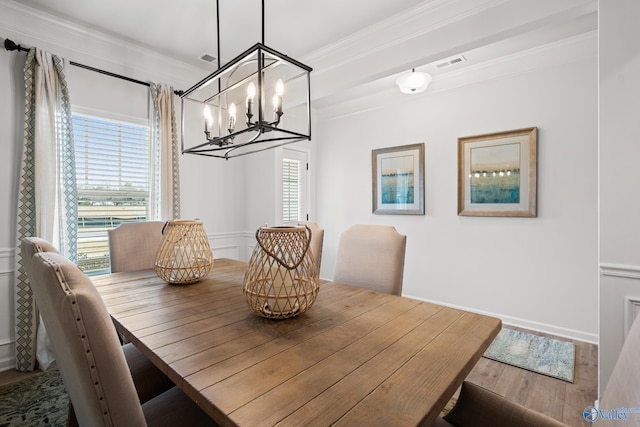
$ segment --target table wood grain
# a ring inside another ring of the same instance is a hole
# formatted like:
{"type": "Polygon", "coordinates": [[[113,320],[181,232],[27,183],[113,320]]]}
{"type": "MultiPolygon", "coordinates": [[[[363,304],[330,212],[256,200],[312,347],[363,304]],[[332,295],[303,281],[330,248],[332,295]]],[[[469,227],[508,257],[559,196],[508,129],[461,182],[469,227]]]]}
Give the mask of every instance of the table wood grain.
{"type": "Polygon", "coordinates": [[[317,300],[310,310],[292,319],[270,320],[253,315],[244,299],[242,285],[247,263],[225,259],[216,259],[213,269],[206,279],[191,285],[169,285],[149,271],[110,274],[93,278],[119,330],[210,415],[219,425],[268,426],[384,425],[389,426],[430,425],[482,355],[502,326],[499,319],[332,282],[322,282],[317,300]]]}

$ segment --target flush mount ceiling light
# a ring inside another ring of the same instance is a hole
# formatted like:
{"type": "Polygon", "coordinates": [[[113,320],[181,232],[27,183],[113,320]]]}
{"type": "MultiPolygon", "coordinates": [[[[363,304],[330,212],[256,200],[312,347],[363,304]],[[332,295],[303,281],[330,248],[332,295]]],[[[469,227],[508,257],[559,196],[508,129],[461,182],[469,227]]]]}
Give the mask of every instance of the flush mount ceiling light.
{"type": "Polygon", "coordinates": [[[402,93],[413,94],[422,92],[426,90],[428,86],[432,79],[432,76],[426,73],[422,72],[416,72],[414,67],[411,73],[407,73],[399,77],[396,82],[402,93]]]}
{"type": "Polygon", "coordinates": [[[311,139],[310,77],[311,68],[269,47],[264,44],[264,0],[262,0],[262,40],[223,66],[220,65],[220,25],[218,0],[216,0],[218,67],[216,71],[180,94],[182,105],[181,125],[183,154],[187,153],[228,159],[269,149],[300,141],[311,139]]]}

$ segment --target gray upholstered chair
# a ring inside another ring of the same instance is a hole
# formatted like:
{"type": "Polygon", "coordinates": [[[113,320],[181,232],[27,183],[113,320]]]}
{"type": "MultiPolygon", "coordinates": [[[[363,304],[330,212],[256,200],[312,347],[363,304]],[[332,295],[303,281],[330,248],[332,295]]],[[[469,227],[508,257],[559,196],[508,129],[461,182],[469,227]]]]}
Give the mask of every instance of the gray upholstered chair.
{"type": "Polygon", "coordinates": [[[73,263],[60,254],[52,253],[37,253],[33,256],[31,268],[32,276],[31,284],[34,296],[56,352],[59,370],[74,407],[79,426],[106,426],[185,425],[216,425],[193,401],[175,387],[143,404],[139,401],[126,359],[104,302],[90,279],[73,263]]]}
{"type": "MultiPolygon", "coordinates": [[[[139,400],[143,403],[149,400],[174,386],[173,382],[165,375],[147,358],[132,344],[127,344],[122,347],[128,367],[135,385],[139,400]]],[[[33,275],[32,268],[32,261],[34,254],[44,252],[59,253],[57,249],[47,241],[41,238],[35,237],[27,237],[22,239],[21,244],[21,254],[23,265],[31,283],[33,275]]],[[[70,418],[73,418],[74,413],[70,412],[70,418]]]]}
{"type": "Polygon", "coordinates": [[[162,232],[165,222],[161,221],[146,221],[148,222],[124,223],[115,228],[108,231],[111,268],[111,272],[119,272],[140,270],[153,268],[154,266],[157,253],[162,241],[162,232]]]}
{"type": "Polygon", "coordinates": [[[320,228],[316,222],[306,221],[296,222],[288,224],[290,225],[304,225],[308,226],[311,231],[312,237],[311,236],[310,248],[315,259],[318,270],[320,272],[321,265],[323,246],[324,233],[324,229],[320,228]]]}
{"type": "Polygon", "coordinates": [[[35,253],[44,252],[50,252],[59,253],[58,249],[46,240],[38,237],[26,237],[21,240],[20,248],[21,252],[20,251],[23,266],[28,277],[31,277],[31,260],[35,253]]]}
{"type": "Polygon", "coordinates": [[[442,418],[437,419],[432,427],[485,427],[490,426],[513,427],[568,427],[567,425],[538,412],[534,411],[507,399],[495,393],[470,382],[464,382],[457,402],[448,414],[442,418]]]}
{"type": "Polygon", "coordinates": [[[35,253],[42,252],[50,252],[59,253],[59,250],[46,240],[42,238],[36,237],[26,237],[21,240],[21,256],[25,258],[29,264],[31,259],[35,253]],[[26,242],[28,245],[22,245],[22,242],[26,242]]]}
{"type": "Polygon", "coordinates": [[[403,278],[406,241],[406,236],[397,232],[393,226],[373,225],[354,225],[341,234],[339,241],[334,281],[355,286],[368,288],[377,291],[401,296],[403,278]]]}

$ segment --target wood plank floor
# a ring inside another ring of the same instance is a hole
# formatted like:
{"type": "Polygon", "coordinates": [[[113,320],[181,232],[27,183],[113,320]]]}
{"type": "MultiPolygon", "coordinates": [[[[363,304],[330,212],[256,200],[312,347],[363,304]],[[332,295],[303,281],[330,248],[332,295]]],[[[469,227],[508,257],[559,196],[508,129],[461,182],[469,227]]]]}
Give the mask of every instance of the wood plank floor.
{"type": "Polygon", "coordinates": [[[535,334],[573,342],[576,346],[576,360],[573,384],[543,375],[535,373],[484,358],[480,360],[469,376],[467,380],[482,386],[529,408],[538,411],[572,426],[579,426],[584,427],[585,422],[582,416],[583,410],[588,406],[593,405],[597,397],[597,345],[549,335],[505,325],[510,328],[521,330],[535,334]]]}
{"type": "Polygon", "coordinates": [[[36,374],[40,373],[40,371],[28,372],[20,372],[12,369],[6,371],[0,372],[0,387],[19,381],[26,379],[36,374]]]}
{"type": "MultiPolygon", "coordinates": [[[[572,426],[581,427],[585,425],[582,414],[584,408],[594,403],[597,395],[597,345],[571,340],[576,346],[575,380],[573,384],[483,358],[482,357],[467,379],[473,382],[532,409],[539,411],[572,426]]],[[[23,373],[12,370],[0,372],[0,386],[27,378],[34,373],[23,373]]],[[[510,328],[523,330],[528,332],[553,338],[567,340],[563,338],[509,326],[510,328]]]]}

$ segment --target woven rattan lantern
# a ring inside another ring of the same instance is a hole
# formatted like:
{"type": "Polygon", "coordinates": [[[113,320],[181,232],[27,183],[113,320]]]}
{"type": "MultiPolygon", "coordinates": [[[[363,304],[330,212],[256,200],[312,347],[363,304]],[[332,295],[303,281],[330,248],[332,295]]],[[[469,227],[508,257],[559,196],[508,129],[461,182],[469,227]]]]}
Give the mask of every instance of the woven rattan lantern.
{"type": "Polygon", "coordinates": [[[156,257],[155,268],[157,275],[164,280],[172,284],[186,284],[195,283],[208,274],[213,264],[213,257],[206,233],[201,222],[196,220],[176,220],[167,222],[163,230],[163,240],[156,257]]]}
{"type": "Polygon", "coordinates": [[[311,231],[307,226],[285,226],[281,227],[262,227],[257,230],[256,235],[257,244],[252,254],[244,279],[244,294],[248,304],[253,312],[263,317],[274,319],[283,319],[293,317],[304,312],[310,308],[315,301],[319,290],[319,273],[310,249],[311,231]]]}

